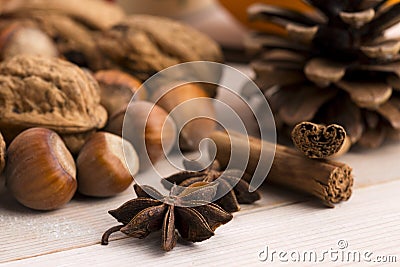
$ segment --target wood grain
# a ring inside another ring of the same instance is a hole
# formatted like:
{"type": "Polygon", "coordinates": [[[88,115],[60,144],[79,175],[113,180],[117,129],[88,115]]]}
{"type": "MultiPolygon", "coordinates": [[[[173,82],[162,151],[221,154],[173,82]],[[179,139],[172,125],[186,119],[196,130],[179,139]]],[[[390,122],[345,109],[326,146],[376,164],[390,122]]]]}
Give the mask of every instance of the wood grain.
{"type": "MultiPolygon", "coordinates": [[[[36,212],[22,206],[15,201],[4,189],[0,189],[0,236],[4,241],[7,237],[7,245],[4,244],[0,246],[0,263],[10,261],[51,253],[62,250],[67,250],[79,247],[84,247],[99,243],[102,233],[111,226],[117,223],[106,211],[116,208],[126,201],[134,197],[133,188],[130,188],[115,198],[96,199],[77,196],[67,206],[59,210],[48,212],[36,212]]],[[[269,207],[277,207],[306,199],[302,196],[298,196],[273,188],[262,191],[267,195],[254,205],[242,206],[243,212],[253,209],[269,207]]],[[[163,175],[167,175],[175,171],[166,165],[159,168],[164,171],[163,175]]],[[[141,180],[146,180],[147,177],[137,177],[141,180]]]]}
{"type": "MultiPolygon", "coordinates": [[[[145,240],[135,240],[116,234],[108,247],[98,245],[103,231],[115,224],[114,219],[107,214],[108,210],[116,207],[134,196],[132,188],[115,198],[103,199],[90,199],[78,196],[63,209],[44,213],[31,211],[17,204],[0,185],[0,237],[2,241],[0,248],[0,265],[11,266],[28,265],[33,266],[108,265],[131,265],[138,262],[144,266],[160,264],[164,265],[241,265],[258,264],[257,253],[267,244],[274,249],[328,249],[335,246],[337,241],[342,238],[348,241],[352,249],[367,248],[381,254],[397,253],[400,258],[400,232],[398,221],[400,217],[398,188],[400,184],[400,166],[398,160],[400,143],[386,145],[376,150],[354,151],[339,158],[354,168],[355,182],[355,191],[352,198],[334,209],[325,209],[307,197],[273,188],[262,188],[262,200],[252,205],[242,207],[242,211],[236,214],[232,222],[218,229],[215,236],[206,242],[187,246],[181,243],[171,252],[167,254],[161,253],[159,236],[155,233],[145,240]]],[[[167,175],[174,171],[166,166],[162,174],[167,175]]],[[[138,177],[145,181],[147,176],[138,177]]]]}
{"type": "MultiPolygon", "coordinates": [[[[373,256],[384,255],[396,255],[400,258],[400,225],[397,221],[400,217],[400,208],[397,204],[400,200],[398,192],[400,181],[380,185],[366,188],[358,189],[351,202],[347,204],[341,204],[335,209],[325,209],[310,202],[305,202],[273,209],[266,208],[252,213],[237,214],[232,222],[218,229],[215,237],[202,243],[188,245],[179,243],[172,252],[164,253],[159,249],[160,239],[158,234],[152,234],[147,240],[123,239],[111,242],[107,247],[96,244],[94,245],[8,263],[2,266],[17,266],[21,265],[38,266],[44,264],[51,266],[91,265],[102,266],[127,266],[137,262],[142,266],[152,266],[156,265],[169,266],[207,265],[218,266],[227,266],[231,265],[242,266],[261,264],[268,264],[272,261],[260,262],[257,256],[266,245],[272,250],[283,251],[315,251],[320,255],[326,250],[338,250],[338,240],[345,240],[348,244],[347,251],[373,251],[373,256]]],[[[340,266],[347,262],[330,263],[328,259],[322,263],[340,266]]],[[[279,263],[277,259],[272,263],[279,263]]]]}

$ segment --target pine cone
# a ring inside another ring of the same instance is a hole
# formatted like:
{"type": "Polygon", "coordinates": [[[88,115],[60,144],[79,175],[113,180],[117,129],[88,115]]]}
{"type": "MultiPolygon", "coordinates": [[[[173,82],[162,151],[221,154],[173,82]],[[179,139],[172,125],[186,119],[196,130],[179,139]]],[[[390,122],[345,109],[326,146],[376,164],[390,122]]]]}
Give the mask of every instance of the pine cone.
{"type": "Polygon", "coordinates": [[[400,3],[388,7],[386,0],[303,0],[315,9],[314,13],[306,14],[270,5],[256,4],[249,8],[250,18],[271,22],[286,29],[287,35],[279,36],[263,33],[256,33],[250,38],[249,47],[257,52],[258,58],[251,63],[257,75],[256,81],[269,101],[281,131],[302,121],[311,121],[324,124],[340,124],[345,128],[353,144],[374,148],[379,146],[388,138],[400,139],[400,39],[386,37],[384,33],[388,28],[400,22],[400,3]]]}

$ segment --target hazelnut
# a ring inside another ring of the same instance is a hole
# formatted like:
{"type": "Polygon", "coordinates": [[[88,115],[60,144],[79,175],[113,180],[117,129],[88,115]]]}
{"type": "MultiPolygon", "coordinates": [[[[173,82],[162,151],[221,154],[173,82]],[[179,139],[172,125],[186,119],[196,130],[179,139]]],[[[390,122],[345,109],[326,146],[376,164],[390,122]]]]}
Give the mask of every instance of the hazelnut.
{"type": "Polygon", "coordinates": [[[31,128],[21,133],[13,140],[8,149],[5,175],[6,177],[6,185],[14,197],[22,204],[27,207],[38,210],[51,210],[59,208],[71,200],[77,188],[76,171],[74,160],[64,143],[57,133],[45,128],[31,128]]]}
{"type": "Polygon", "coordinates": [[[213,103],[207,92],[198,84],[192,83],[188,83],[174,88],[174,84],[161,87],[156,91],[153,94],[151,98],[159,106],[169,113],[179,106],[179,110],[174,111],[171,115],[177,126],[181,130],[179,134],[179,140],[180,148],[184,150],[193,150],[197,149],[201,141],[209,136],[215,129],[217,125],[216,120],[216,111],[213,103]]]}
{"type": "Polygon", "coordinates": [[[138,153],[140,162],[140,170],[144,170],[161,159],[171,151],[176,141],[177,136],[175,123],[162,108],[152,103],[144,101],[137,101],[130,103],[127,109],[123,109],[111,116],[106,130],[113,133],[121,136],[133,144],[134,147],[138,153]]]}
{"type": "Polygon", "coordinates": [[[17,23],[13,23],[2,29],[0,33],[0,46],[1,54],[3,59],[7,59],[17,55],[23,54],[43,56],[46,57],[58,57],[58,51],[55,45],[48,35],[39,29],[31,26],[28,26],[17,23]]]}
{"type": "Polygon", "coordinates": [[[94,76],[100,85],[100,89],[101,103],[106,109],[110,115],[118,111],[122,108],[126,107],[129,103],[134,94],[137,93],[136,99],[140,100],[144,100],[146,97],[146,90],[139,90],[141,86],[141,82],[137,79],[130,75],[124,72],[117,70],[103,70],[96,72],[94,76]]]}
{"type": "Polygon", "coordinates": [[[78,180],[78,191],[84,195],[96,197],[106,197],[113,196],[127,189],[133,181],[133,176],[138,172],[139,166],[139,160],[135,150],[130,143],[118,136],[110,133],[102,132],[98,132],[91,136],[82,148],[77,158],[78,180]],[[129,165],[126,164],[125,159],[129,165]]]}
{"type": "Polygon", "coordinates": [[[95,133],[95,129],[90,131],[81,133],[71,134],[66,134],[60,135],[67,147],[74,157],[76,157],[83,146],[89,138],[89,137],[95,133]]]}

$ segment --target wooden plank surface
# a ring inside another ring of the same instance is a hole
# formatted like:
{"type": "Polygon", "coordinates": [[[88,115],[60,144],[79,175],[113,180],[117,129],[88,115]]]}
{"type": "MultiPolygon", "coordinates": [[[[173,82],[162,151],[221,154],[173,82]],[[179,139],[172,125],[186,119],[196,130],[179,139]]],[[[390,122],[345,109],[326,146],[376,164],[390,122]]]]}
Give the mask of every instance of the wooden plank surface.
{"type": "MultiPolygon", "coordinates": [[[[114,219],[107,214],[107,210],[114,208],[134,196],[131,189],[116,198],[97,200],[77,197],[63,209],[45,213],[31,211],[19,205],[4,190],[0,195],[0,236],[3,241],[0,247],[0,261],[5,265],[69,265],[96,264],[109,265],[116,260],[119,265],[129,265],[133,262],[141,262],[144,266],[155,264],[186,265],[219,264],[223,262],[239,264],[258,263],[257,252],[269,243],[275,249],[320,249],[334,247],[338,239],[347,239],[352,248],[370,248],[381,254],[396,253],[400,256],[400,243],[399,228],[400,210],[397,204],[400,200],[400,196],[397,192],[400,184],[400,168],[397,157],[400,150],[400,144],[389,144],[375,151],[357,151],[348,154],[341,159],[353,166],[356,178],[356,189],[351,200],[333,209],[326,209],[309,198],[273,188],[262,188],[263,199],[254,205],[244,206],[242,211],[236,213],[233,221],[217,230],[216,236],[203,243],[191,245],[180,243],[171,253],[161,253],[159,235],[154,234],[145,240],[126,239],[122,234],[116,234],[110,245],[105,247],[99,245],[99,240],[104,230],[115,224],[114,219]]],[[[165,175],[172,171],[165,169],[165,175]]]]}
{"type": "MultiPolygon", "coordinates": [[[[59,210],[48,212],[36,212],[19,205],[5,190],[0,195],[0,237],[8,239],[7,245],[0,245],[0,263],[50,253],[61,250],[87,246],[98,243],[103,232],[111,226],[117,223],[106,211],[116,208],[129,199],[136,197],[131,187],[122,194],[114,198],[102,199],[93,199],[80,196],[75,197],[67,206],[59,210]]],[[[266,207],[275,207],[285,205],[292,202],[304,199],[304,197],[295,198],[292,194],[275,189],[269,189],[264,192],[270,196],[264,198],[255,205],[244,206],[243,210],[266,207]]]]}
{"type": "MultiPolygon", "coordinates": [[[[102,266],[129,266],[136,262],[143,266],[150,266],[154,265],[171,266],[205,265],[222,266],[236,265],[241,266],[271,263],[270,259],[262,263],[257,257],[266,245],[270,250],[283,251],[298,251],[302,253],[306,251],[315,251],[319,255],[318,259],[322,259],[322,253],[326,250],[341,251],[338,246],[338,241],[343,240],[348,243],[348,247],[342,251],[369,251],[373,253],[372,261],[377,256],[400,255],[399,243],[400,239],[400,225],[398,221],[400,217],[400,195],[398,191],[400,181],[395,181],[372,187],[358,189],[351,202],[339,205],[334,209],[325,209],[311,201],[273,208],[258,209],[252,212],[237,213],[231,223],[218,229],[215,237],[200,244],[184,244],[180,242],[172,252],[164,253],[160,250],[160,236],[156,234],[151,235],[149,239],[143,240],[125,238],[111,242],[108,246],[102,246],[98,244],[8,263],[2,266],[16,266],[20,265],[33,266],[44,264],[51,266],[91,265],[102,266]]],[[[342,265],[347,262],[336,261],[332,264],[327,257],[323,264],[342,265]]],[[[280,263],[277,259],[272,263],[280,263]]],[[[305,265],[312,264],[306,261],[305,265]]]]}

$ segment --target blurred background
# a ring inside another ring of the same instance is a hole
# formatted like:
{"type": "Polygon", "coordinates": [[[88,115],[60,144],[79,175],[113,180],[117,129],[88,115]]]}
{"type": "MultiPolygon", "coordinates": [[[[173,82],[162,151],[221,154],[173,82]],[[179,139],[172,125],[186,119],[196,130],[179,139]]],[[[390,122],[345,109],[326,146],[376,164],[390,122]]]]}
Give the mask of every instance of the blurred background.
{"type": "MultiPolygon", "coordinates": [[[[137,0],[116,0],[128,13],[135,14],[150,14],[170,17],[176,19],[182,20],[210,36],[221,44],[226,49],[238,49],[242,48],[243,40],[247,31],[254,29],[282,34],[284,32],[279,27],[263,22],[249,22],[247,16],[247,9],[251,4],[258,3],[264,3],[271,4],[305,12],[313,12],[310,8],[300,0],[242,0],[238,1],[224,0],[149,0],[145,1],[137,0]]],[[[400,29],[389,31],[393,34],[398,33],[400,36],[400,29]]],[[[400,0],[389,0],[387,4],[392,4],[400,1],[400,0]]]]}

